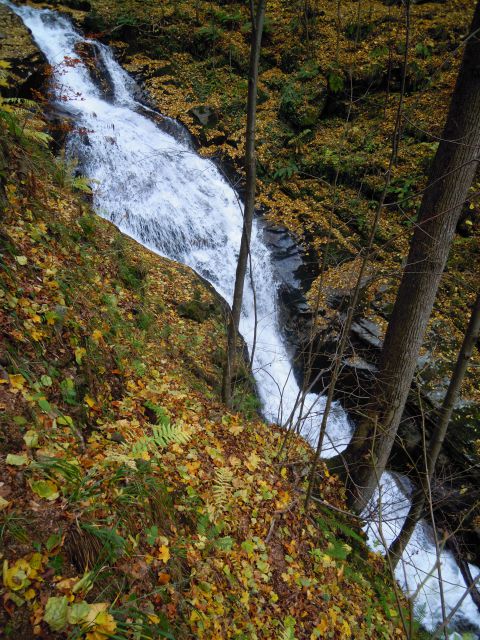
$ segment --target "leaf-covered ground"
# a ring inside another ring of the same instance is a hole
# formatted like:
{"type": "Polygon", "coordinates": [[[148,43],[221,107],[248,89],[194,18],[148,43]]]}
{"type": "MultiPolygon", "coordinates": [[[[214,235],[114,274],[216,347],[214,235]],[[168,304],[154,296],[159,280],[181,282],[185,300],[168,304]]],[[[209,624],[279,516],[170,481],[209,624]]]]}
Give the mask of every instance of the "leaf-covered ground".
{"type": "Polygon", "coordinates": [[[1,153],[2,157],[0,226],[0,558],[2,562],[0,625],[5,638],[84,638],[91,640],[139,638],[299,638],[395,638],[403,635],[395,596],[382,558],[367,550],[356,521],[338,511],[344,507],[341,488],[325,469],[319,474],[317,494],[324,503],[303,514],[304,469],[311,452],[301,439],[290,442],[287,464],[276,459],[284,432],[253,417],[250,401],[237,413],[227,413],[218,398],[225,332],[223,306],[190,269],[153,255],[90,211],[86,182],[75,177],[74,168],[47,150],[42,118],[34,105],[0,102],[1,153]]]}
{"type": "MultiPolygon", "coordinates": [[[[364,245],[382,188],[391,149],[392,131],[397,107],[406,39],[405,17],[402,3],[310,0],[271,0],[268,4],[259,83],[258,136],[260,199],[272,221],[287,226],[307,249],[314,273],[328,240],[330,244],[325,289],[320,301],[325,301],[330,290],[344,286],[347,273],[355,273],[355,256],[364,245]]],[[[84,29],[112,41],[127,68],[146,80],[146,87],[161,111],[184,122],[198,138],[202,153],[219,158],[242,174],[250,26],[247,3],[233,1],[135,0],[91,0],[89,12],[78,11],[81,2],[54,3],[71,12],[84,29]],[[208,122],[203,126],[192,109],[207,108],[208,122]]],[[[406,74],[406,92],[398,154],[377,237],[364,313],[385,329],[426,176],[440,137],[461,54],[461,40],[467,35],[473,4],[465,0],[412,4],[406,74]]],[[[480,268],[479,219],[477,201],[478,184],[473,185],[471,199],[466,205],[428,333],[425,350],[432,354],[434,366],[424,372],[424,384],[442,384],[460,345],[468,305],[473,302],[480,268]]],[[[480,402],[479,366],[472,367],[464,387],[465,397],[480,402]]],[[[333,313],[324,305],[327,319],[333,313]]]]}

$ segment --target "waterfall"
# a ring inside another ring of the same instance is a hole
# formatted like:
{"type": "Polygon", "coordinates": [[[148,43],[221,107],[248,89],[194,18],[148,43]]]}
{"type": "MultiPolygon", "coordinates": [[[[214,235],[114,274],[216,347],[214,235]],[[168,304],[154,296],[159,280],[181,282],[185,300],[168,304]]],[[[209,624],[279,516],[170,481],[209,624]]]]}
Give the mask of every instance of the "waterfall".
{"type": "MultiPolygon", "coordinates": [[[[211,283],[224,299],[231,302],[242,229],[242,206],[235,191],[212,162],[197,155],[181,127],[171,121],[168,127],[160,128],[136,99],[135,83],[114,59],[110,49],[101,43],[83,38],[66,18],[50,10],[13,6],[6,0],[1,0],[20,16],[53,67],[57,102],[76,122],[76,132],[69,137],[66,148],[70,156],[79,159],[83,171],[92,182],[94,207],[98,214],[113,222],[119,229],[156,253],[187,264],[211,283]],[[83,42],[94,48],[111,90],[107,98],[84,64],[79,59],[74,46],[83,42]]],[[[283,424],[295,409],[299,389],[278,320],[275,269],[260,225],[255,222],[251,242],[252,272],[246,282],[240,330],[248,346],[252,346],[257,321],[253,371],[265,419],[283,424]]],[[[430,527],[423,522],[418,525],[397,571],[397,578],[408,593],[413,593],[419,583],[426,582],[415,600],[424,625],[432,630],[441,620],[438,582],[435,572],[428,577],[436,560],[430,527]]],[[[383,508],[382,536],[390,541],[401,526],[409,506],[402,480],[387,472],[382,478],[382,494],[390,496],[383,508]]],[[[345,448],[351,434],[346,414],[337,402],[329,418],[325,457],[345,448]]],[[[452,554],[442,551],[442,568],[447,612],[455,605],[466,587],[452,554]]],[[[325,401],[324,397],[309,393],[304,403],[302,434],[315,443],[325,401]]],[[[480,630],[480,618],[472,599],[468,595],[454,620],[480,630]]],[[[378,521],[367,526],[370,543],[374,547],[380,538],[378,521]]],[[[475,576],[479,569],[472,567],[475,576]]]]}

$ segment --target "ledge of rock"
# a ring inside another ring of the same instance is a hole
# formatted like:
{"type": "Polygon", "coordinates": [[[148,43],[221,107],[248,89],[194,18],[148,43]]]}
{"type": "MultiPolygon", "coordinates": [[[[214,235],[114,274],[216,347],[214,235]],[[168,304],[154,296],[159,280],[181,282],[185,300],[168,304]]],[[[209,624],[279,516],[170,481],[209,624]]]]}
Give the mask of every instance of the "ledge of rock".
{"type": "MultiPolygon", "coordinates": [[[[439,530],[449,534],[454,533],[453,541],[447,545],[467,562],[480,563],[480,530],[478,526],[478,506],[480,498],[480,470],[474,441],[476,437],[474,422],[479,420],[478,406],[460,401],[455,408],[445,442],[437,464],[437,472],[431,487],[436,524],[439,530]]],[[[380,353],[383,341],[380,327],[373,321],[363,317],[359,314],[352,325],[348,347],[343,358],[343,363],[334,398],[341,402],[354,422],[365,415],[375,391],[375,377],[380,353]]],[[[438,409],[444,396],[432,398],[414,381],[404,412],[389,464],[391,470],[407,474],[414,483],[418,472],[424,469],[423,428],[427,445],[436,426],[438,409]]],[[[340,329],[345,319],[345,311],[348,295],[338,292],[338,297],[329,299],[332,307],[338,311],[325,328],[317,333],[314,345],[314,355],[311,377],[318,375],[319,380],[313,391],[324,392],[330,381],[331,362],[338,346],[340,329]]],[[[303,328],[297,359],[302,364],[306,352],[309,322],[303,328]]],[[[434,370],[436,366],[435,358],[428,354],[419,359],[419,367],[434,370]]]]}
{"type": "Polygon", "coordinates": [[[3,94],[12,97],[31,97],[31,90],[39,88],[43,79],[42,67],[46,64],[46,59],[37,47],[33,40],[29,29],[24,26],[22,22],[7,6],[0,4],[0,60],[7,62],[11,76],[9,87],[3,89],[3,94]]]}

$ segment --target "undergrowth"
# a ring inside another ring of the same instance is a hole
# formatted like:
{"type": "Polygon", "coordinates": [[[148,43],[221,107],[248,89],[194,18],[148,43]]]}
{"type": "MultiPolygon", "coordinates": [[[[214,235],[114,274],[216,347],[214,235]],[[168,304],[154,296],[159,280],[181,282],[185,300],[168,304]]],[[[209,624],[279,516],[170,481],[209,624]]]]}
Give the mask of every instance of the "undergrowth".
{"type": "MultiPolygon", "coordinates": [[[[93,214],[85,197],[86,181],[76,182],[51,154],[41,115],[33,103],[0,104],[1,149],[6,161],[1,178],[0,291],[1,352],[0,357],[0,542],[3,563],[1,625],[5,638],[178,638],[390,638],[402,635],[394,595],[381,558],[367,550],[361,533],[324,510],[313,509],[306,519],[301,508],[302,480],[275,459],[283,431],[254,417],[255,403],[247,398],[245,412],[227,414],[218,399],[221,369],[218,349],[225,339],[223,311],[210,290],[187,268],[154,255],[93,214]],[[201,317],[191,309],[206,308],[201,317]]],[[[325,472],[318,489],[324,502],[343,508],[340,485],[325,472]]],[[[293,439],[293,458],[306,462],[311,452],[303,441],[293,439]]]]}

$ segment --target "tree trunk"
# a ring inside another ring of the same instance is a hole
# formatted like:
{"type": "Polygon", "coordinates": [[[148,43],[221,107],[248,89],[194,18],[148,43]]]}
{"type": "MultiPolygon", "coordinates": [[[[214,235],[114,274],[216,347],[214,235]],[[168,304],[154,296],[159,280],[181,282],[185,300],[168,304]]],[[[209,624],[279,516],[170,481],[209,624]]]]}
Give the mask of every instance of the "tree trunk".
{"type": "Polygon", "coordinates": [[[417,523],[422,515],[426,500],[430,498],[430,485],[434,472],[437,460],[442,447],[455,403],[460,391],[467,367],[480,333],[480,292],[477,297],[451,379],[440,412],[437,426],[432,436],[426,458],[426,472],[421,479],[421,488],[414,494],[409,512],[400,532],[391,545],[389,551],[392,563],[396,565],[400,559],[417,523]]]}
{"type": "Polygon", "coordinates": [[[233,299],[228,331],[226,363],[223,374],[222,394],[224,402],[231,408],[232,402],[232,379],[235,366],[236,346],[243,298],[244,284],[250,249],[251,233],[255,204],[256,171],[255,140],[258,70],[265,11],[266,0],[258,0],[256,15],[254,9],[253,0],[251,0],[251,11],[252,29],[248,86],[246,141],[245,159],[246,179],[245,205],[241,243],[237,265],[233,299]]]}
{"type": "Polygon", "coordinates": [[[366,506],[386,466],[409,392],[419,352],[461,211],[477,167],[480,142],[480,40],[475,32],[480,29],[480,1],[476,7],[471,28],[474,35],[469,38],[466,44],[442,139],[436,154],[431,174],[421,205],[407,261],[386,335],[380,361],[376,391],[375,406],[364,424],[360,424],[342,458],[348,469],[348,485],[351,507],[359,513],[366,506]]]}

